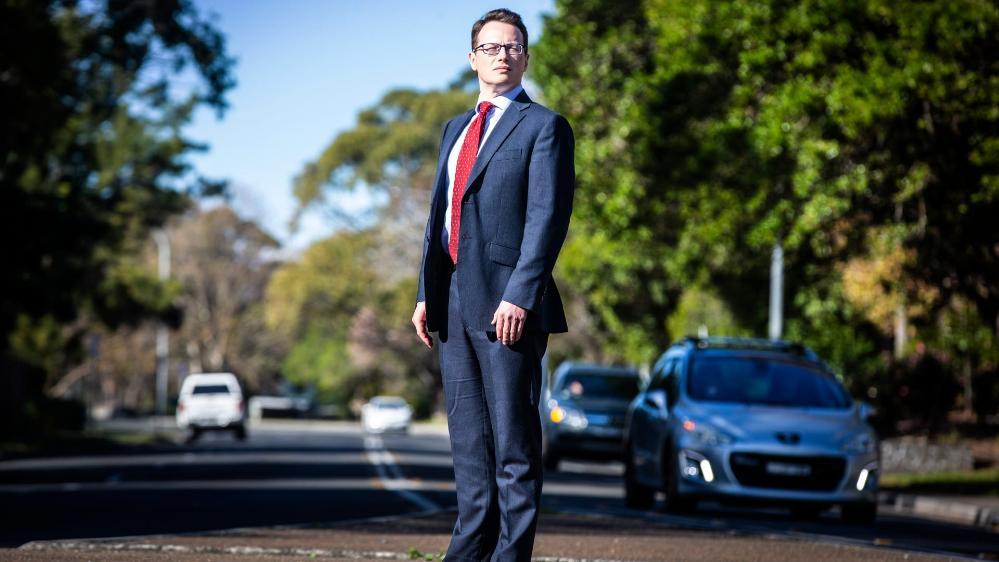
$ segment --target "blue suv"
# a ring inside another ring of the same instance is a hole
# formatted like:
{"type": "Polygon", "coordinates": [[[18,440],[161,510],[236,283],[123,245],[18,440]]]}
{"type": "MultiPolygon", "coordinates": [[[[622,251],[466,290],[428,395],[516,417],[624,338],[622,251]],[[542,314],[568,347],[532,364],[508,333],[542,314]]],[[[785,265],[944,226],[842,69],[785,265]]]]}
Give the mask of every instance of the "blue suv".
{"type": "Polygon", "coordinates": [[[625,443],[625,502],[631,508],[651,508],[657,491],[665,492],[667,511],[681,512],[694,509],[699,499],[763,503],[791,507],[795,513],[813,516],[832,505],[839,505],[844,520],[866,524],[876,519],[879,459],[879,442],[867,419],[871,407],[852,400],[846,390],[814,352],[800,345],[781,341],[732,338],[687,338],[671,346],[656,362],[646,386],[628,407],[625,443]]]}

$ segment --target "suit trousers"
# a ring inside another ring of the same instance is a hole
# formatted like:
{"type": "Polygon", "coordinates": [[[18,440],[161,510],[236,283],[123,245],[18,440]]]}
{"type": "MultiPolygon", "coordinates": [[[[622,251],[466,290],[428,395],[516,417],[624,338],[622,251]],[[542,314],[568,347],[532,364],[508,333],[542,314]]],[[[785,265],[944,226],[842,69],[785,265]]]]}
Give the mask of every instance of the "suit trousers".
{"type": "Polygon", "coordinates": [[[458,516],[444,561],[529,561],[532,554],[542,488],[541,429],[538,405],[542,372],[541,362],[548,340],[548,333],[527,332],[511,347],[498,342],[495,332],[470,331],[463,323],[457,273],[450,272],[447,320],[439,332],[441,365],[458,504],[458,516]]]}

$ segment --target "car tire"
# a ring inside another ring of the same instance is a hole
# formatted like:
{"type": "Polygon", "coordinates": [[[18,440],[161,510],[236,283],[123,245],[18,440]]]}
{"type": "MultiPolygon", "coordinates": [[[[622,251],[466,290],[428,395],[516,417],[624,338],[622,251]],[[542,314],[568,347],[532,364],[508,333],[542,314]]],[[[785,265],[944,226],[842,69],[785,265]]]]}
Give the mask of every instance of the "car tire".
{"type": "Polygon", "coordinates": [[[558,470],[560,460],[559,456],[555,453],[550,450],[542,454],[543,465],[546,470],[554,472],[558,470]]]}
{"type": "Polygon", "coordinates": [[[556,472],[558,469],[560,458],[559,456],[552,446],[548,438],[545,434],[542,438],[542,460],[544,468],[548,471],[556,472]]]}
{"type": "Polygon", "coordinates": [[[625,506],[632,509],[644,510],[648,510],[652,508],[655,502],[655,490],[638,482],[635,473],[632,454],[629,449],[625,456],[624,487],[625,496],[624,498],[625,506]]]}
{"type": "Polygon", "coordinates": [[[189,427],[188,434],[186,442],[188,443],[192,443],[196,441],[201,437],[203,430],[199,428],[195,427],[189,427]]]}
{"type": "Polygon", "coordinates": [[[240,441],[246,440],[247,436],[247,432],[245,426],[241,424],[234,428],[235,437],[240,441]]]}
{"type": "Polygon", "coordinates": [[[664,448],[667,452],[663,459],[662,465],[663,469],[663,481],[665,484],[665,501],[663,506],[663,510],[668,513],[679,514],[689,513],[695,510],[697,506],[697,501],[689,498],[681,497],[678,491],[677,454],[670,445],[664,448]]]}
{"type": "Polygon", "coordinates": [[[868,525],[872,524],[876,521],[877,511],[877,504],[874,502],[865,502],[863,503],[845,504],[841,506],[841,516],[843,521],[848,523],[862,525],[868,525]]]}

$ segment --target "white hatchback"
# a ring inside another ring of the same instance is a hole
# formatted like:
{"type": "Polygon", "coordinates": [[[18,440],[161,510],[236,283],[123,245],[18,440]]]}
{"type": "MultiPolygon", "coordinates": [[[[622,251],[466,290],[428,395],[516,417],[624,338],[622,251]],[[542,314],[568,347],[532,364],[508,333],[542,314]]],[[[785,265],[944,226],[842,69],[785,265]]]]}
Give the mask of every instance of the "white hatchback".
{"type": "Polygon", "coordinates": [[[233,430],[237,438],[243,440],[246,436],[243,395],[236,377],[230,373],[201,373],[189,375],[185,378],[181,387],[176,413],[176,420],[179,428],[192,431],[192,438],[197,437],[203,430],[218,429],[233,430]]]}

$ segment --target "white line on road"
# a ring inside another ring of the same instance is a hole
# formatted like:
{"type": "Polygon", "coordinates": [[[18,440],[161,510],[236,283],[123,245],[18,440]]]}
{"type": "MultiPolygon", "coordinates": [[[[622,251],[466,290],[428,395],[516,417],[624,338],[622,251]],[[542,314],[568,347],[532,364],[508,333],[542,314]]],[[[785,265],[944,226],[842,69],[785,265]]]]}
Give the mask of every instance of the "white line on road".
{"type": "Polygon", "coordinates": [[[384,488],[393,491],[422,510],[427,511],[437,511],[442,509],[439,505],[413,490],[412,482],[404,476],[391,453],[385,449],[382,437],[369,435],[364,437],[364,445],[368,459],[375,469],[384,488]]]}

